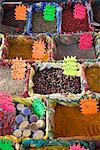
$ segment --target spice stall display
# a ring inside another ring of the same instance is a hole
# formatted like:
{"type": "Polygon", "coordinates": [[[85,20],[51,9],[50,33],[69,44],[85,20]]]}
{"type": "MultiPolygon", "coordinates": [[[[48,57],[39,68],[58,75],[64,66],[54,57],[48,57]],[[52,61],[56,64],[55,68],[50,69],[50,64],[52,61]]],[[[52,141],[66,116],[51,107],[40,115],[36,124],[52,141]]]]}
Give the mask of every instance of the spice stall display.
{"type": "Polygon", "coordinates": [[[7,2],[3,0],[0,4],[0,83],[0,150],[12,149],[19,150],[96,150],[96,145],[100,150],[100,33],[96,27],[99,27],[99,9],[99,2],[97,6],[97,1],[85,0],[77,1],[79,0],[69,0],[64,3],[46,2],[32,2],[21,2],[15,1],[7,2]]]}
{"type": "Polygon", "coordinates": [[[54,54],[55,53],[53,47],[54,46],[53,41],[50,36],[44,35],[39,35],[31,37],[29,36],[20,35],[16,35],[12,36],[8,35],[8,36],[4,38],[3,46],[1,50],[2,52],[2,59],[15,59],[17,57],[22,57],[23,60],[32,60],[30,61],[39,60],[46,61],[53,60],[54,54]]]}
{"type": "Polygon", "coordinates": [[[29,14],[27,19],[26,28],[26,33],[30,34],[35,33],[43,33],[56,34],[54,33],[60,34],[61,30],[61,16],[62,8],[59,4],[52,2],[41,2],[39,3],[35,3],[31,6],[29,10],[29,14]]]}

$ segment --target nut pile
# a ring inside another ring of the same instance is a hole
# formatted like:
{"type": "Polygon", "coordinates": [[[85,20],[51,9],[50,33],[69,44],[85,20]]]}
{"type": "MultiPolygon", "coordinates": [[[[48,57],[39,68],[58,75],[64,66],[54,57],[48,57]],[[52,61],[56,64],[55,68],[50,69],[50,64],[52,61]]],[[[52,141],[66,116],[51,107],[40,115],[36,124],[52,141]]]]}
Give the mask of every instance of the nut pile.
{"type": "Polygon", "coordinates": [[[34,91],[35,93],[44,94],[60,93],[63,93],[70,92],[75,94],[80,93],[81,93],[81,84],[80,77],[72,76],[66,76],[63,74],[63,70],[61,69],[55,68],[51,68],[49,69],[45,69],[41,71],[37,71],[35,74],[34,79],[33,77],[34,87],[34,91]]]}
{"type": "Polygon", "coordinates": [[[17,21],[16,22],[14,13],[15,11],[15,7],[17,6],[13,5],[9,5],[11,6],[5,5],[4,6],[4,13],[3,24],[9,26],[17,28],[19,28],[19,29],[22,33],[24,30],[25,21],[17,21]]]}

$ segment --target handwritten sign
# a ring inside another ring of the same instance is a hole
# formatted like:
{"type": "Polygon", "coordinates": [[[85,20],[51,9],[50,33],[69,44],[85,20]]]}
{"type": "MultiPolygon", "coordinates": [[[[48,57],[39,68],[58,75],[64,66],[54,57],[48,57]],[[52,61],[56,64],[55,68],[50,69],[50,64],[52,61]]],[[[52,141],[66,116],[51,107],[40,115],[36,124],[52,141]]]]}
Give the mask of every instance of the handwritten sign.
{"type": "Polygon", "coordinates": [[[79,4],[79,3],[75,5],[74,10],[74,18],[77,19],[84,19],[86,15],[86,8],[83,4],[79,4]]]}
{"type": "Polygon", "coordinates": [[[18,20],[26,20],[27,16],[27,6],[22,5],[18,5],[17,7],[16,5],[15,12],[15,19],[18,20]]]}
{"type": "Polygon", "coordinates": [[[22,58],[18,59],[18,56],[16,59],[12,59],[12,64],[11,69],[12,69],[11,73],[13,80],[23,80],[25,75],[26,67],[25,69],[26,65],[25,61],[22,60],[22,58]]]}
{"type": "Polygon", "coordinates": [[[46,7],[44,9],[43,13],[44,17],[43,15],[44,20],[49,21],[53,21],[55,19],[56,13],[56,7],[52,5],[46,5],[46,7]]]}
{"type": "Polygon", "coordinates": [[[72,57],[74,56],[69,57],[68,55],[66,59],[64,56],[63,67],[64,72],[63,70],[64,75],[72,76],[76,76],[77,75],[77,71],[79,68],[77,62],[76,56],[72,57]]]}
{"type": "Polygon", "coordinates": [[[84,32],[84,33],[81,34],[79,38],[79,48],[82,50],[88,49],[92,47],[93,39],[92,34],[84,32]]]}
{"type": "Polygon", "coordinates": [[[98,110],[98,105],[97,107],[98,101],[97,103],[96,99],[94,99],[91,97],[87,98],[81,99],[80,104],[80,106],[82,114],[86,115],[87,114],[96,114],[98,110]]]}

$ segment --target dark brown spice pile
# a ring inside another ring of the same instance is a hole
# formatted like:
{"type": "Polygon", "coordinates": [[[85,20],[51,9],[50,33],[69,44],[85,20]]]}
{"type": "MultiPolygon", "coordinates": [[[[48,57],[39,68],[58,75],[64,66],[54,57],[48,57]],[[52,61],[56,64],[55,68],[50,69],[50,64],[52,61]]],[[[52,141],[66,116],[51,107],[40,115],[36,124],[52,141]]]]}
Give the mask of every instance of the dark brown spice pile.
{"type": "Polygon", "coordinates": [[[56,19],[53,21],[45,21],[43,18],[43,13],[41,12],[36,12],[33,14],[32,21],[32,32],[35,33],[47,33],[45,32],[52,33],[56,33],[57,31],[57,24],[56,19]]]}
{"type": "Polygon", "coordinates": [[[62,69],[55,68],[51,68],[49,69],[45,69],[41,71],[36,71],[34,78],[33,76],[34,87],[34,91],[35,93],[44,94],[60,93],[63,93],[70,92],[75,94],[80,93],[81,93],[81,84],[80,77],[65,76],[62,69]]]}
{"type": "Polygon", "coordinates": [[[15,20],[15,14],[14,16],[15,10],[16,5],[3,5],[4,12],[3,23],[5,25],[17,28],[19,28],[19,29],[22,33],[24,31],[25,21],[15,20]]]}
{"type": "Polygon", "coordinates": [[[62,14],[62,31],[67,32],[73,32],[77,33],[75,32],[86,31],[90,31],[90,29],[88,23],[88,19],[87,15],[84,19],[80,20],[81,19],[75,19],[73,15],[73,9],[69,8],[65,10],[64,10],[62,14]]]}
{"type": "Polygon", "coordinates": [[[100,23],[100,3],[99,5],[94,3],[93,8],[93,13],[94,21],[98,23],[100,23]]]}

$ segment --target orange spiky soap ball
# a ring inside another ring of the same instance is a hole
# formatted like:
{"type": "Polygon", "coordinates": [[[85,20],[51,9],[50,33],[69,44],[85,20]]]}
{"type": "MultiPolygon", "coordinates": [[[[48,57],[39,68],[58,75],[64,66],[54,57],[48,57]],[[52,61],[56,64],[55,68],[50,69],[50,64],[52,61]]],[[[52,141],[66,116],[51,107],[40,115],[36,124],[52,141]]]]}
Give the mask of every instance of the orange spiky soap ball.
{"type": "Polygon", "coordinates": [[[97,100],[92,98],[93,97],[91,97],[87,98],[81,99],[80,103],[81,113],[85,115],[96,114],[98,111],[98,107],[100,106],[97,106],[98,104],[97,100]]]}
{"type": "Polygon", "coordinates": [[[18,20],[26,20],[27,16],[27,6],[22,5],[18,5],[17,7],[16,5],[15,12],[15,19],[18,20]]]}

